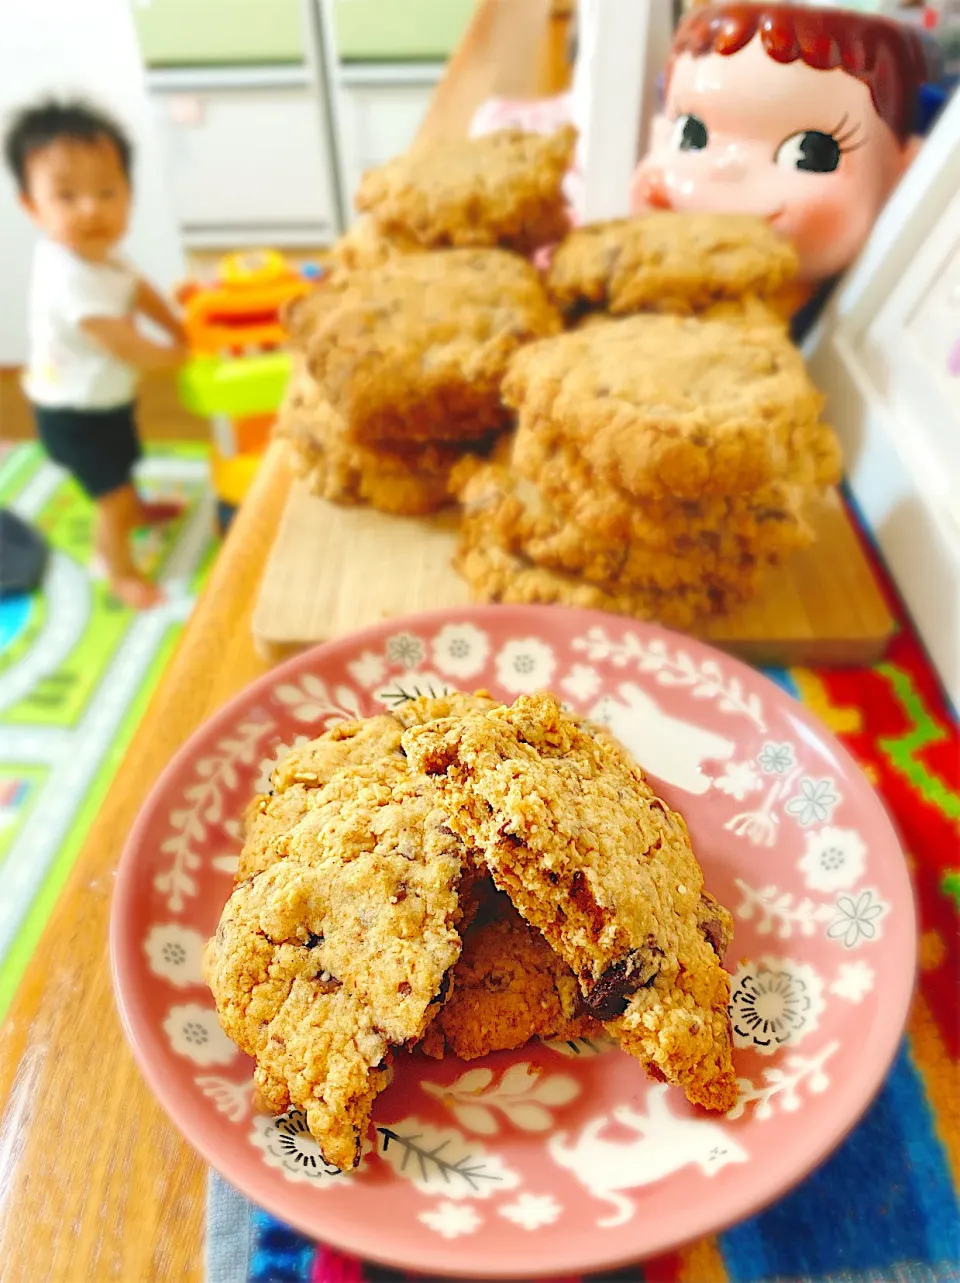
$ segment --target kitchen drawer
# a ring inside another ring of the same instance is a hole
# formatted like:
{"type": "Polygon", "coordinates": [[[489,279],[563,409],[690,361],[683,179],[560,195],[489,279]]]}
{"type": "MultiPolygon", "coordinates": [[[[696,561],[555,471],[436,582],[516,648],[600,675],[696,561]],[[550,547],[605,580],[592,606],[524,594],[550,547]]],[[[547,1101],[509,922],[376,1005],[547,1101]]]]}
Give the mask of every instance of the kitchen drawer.
{"type": "Polygon", "coordinates": [[[429,106],[441,68],[424,74],[431,78],[415,83],[351,83],[348,79],[341,83],[340,106],[341,140],[348,200],[352,201],[356,186],[365,170],[383,163],[408,149],[412,143],[429,106]]]}
{"type": "Polygon", "coordinates": [[[240,89],[153,93],[167,154],[171,187],[181,226],[188,240],[213,229],[230,233],[222,243],[244,242],[244,235],[279,229],[288,243],[302,232],[304,244],[333,237],[336,218],[332,191],[329,152],[320,114],[322,105],[309,89],[240,89]]]}

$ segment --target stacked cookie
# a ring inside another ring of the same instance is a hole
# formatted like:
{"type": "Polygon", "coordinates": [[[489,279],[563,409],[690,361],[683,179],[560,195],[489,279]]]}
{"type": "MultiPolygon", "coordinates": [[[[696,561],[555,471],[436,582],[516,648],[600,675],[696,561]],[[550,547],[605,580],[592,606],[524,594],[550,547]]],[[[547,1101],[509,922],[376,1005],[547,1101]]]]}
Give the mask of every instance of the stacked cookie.
{"type": "Polygon", "coordinates": [[[573,158],[577,131],[567,125],[549,136],[509,128],[476,138],[420,146],[363,176],[355,197],[356,209],[369,217],[373,234],[401,254],[416,245],[423,249],[500,246],[524,255],[558,241],[569,228],[562,184],[573,158]]]}
{"type": "Polygon", "coordinates": [[[427,513],[450,501],[450,470],[463,455],[483,456],[509,421],[498,391],[509,359],[520,345],[561,329],[558,313],[546,298],[539,276],[521,255],[534,246],[562,234],[567,222],[561,183],[573,146],[572,129],[547,138],[511,130],[462,143],[417,149],[364,176],[356,199],[364,217],[333,250],[335,272],[315,293],[288,310],[287,322],[296,368],[278,423],[278,435],[290,442],[295,466],[317,494],[337,502],[365,502],[392,513],[427,513]]]}
{"type": "Polygon", "coordinates": [[[631,218],[586,225],[573,231],[555,251],[548,272],[549,291],[571,324],[583,315],[600,312],[619,317],[649,310],[682,315],[708,313],[714,308],[731,317],[742,311],[749,322],[767,319],[782,324],[775,306],[796,277],[799,262],[794,247],[774,231],[766,220],[750,215],[704,213],[655,212],[631,218]]]}
{"type": "Polygon", "coordinates": [[[803,513],[812,495],[839,479],[839,452],[834,433],[819,422],[822,401],[780,319],[768,304],[796,267],[793,250],[756,218],[658,214],[574,232],[558,250],[549,273],[550,290],[577,328],[518,353],[503,384],[504,401],[517,413],[517,428],[508,454],[497,462],[459,468],[455,480],[464,510],[457,565],[480,601],[551,602],[610,610],[686,629],[729,611],[758,591],[766,569],[812,539],[803,513]]]}
{"type": "Polygon", "coordinates": [[[526,342],[558,332],[561,324],[533,268],[520,257],[498,249],[458,249],[390,258],[379,266],[338,273],[291,311],[288,322],[296,369],[278,420],[278,434],[292,443],[296,464],[318,495],[339,502],[368,502],[391,513],[424,513],[442,506],[449,498],[448,482],[453,464],[465,453],[483,454],[509,422],[499,389],[510,358],[526,342]]]}
{"type": "Polygon", "coordinates": [[[720,962],[733,929],[729,913],[708,895],[682,819],[659,801],[626,751],[605,731],[565,713],[551,696],[522,697],[509,709],[481,694],[409,701],[392,713],[340,725],[290,753],[274,772],[272,793],[253,800],[235,888],[205,953],[205,970],[225,1032],[256,1061],[255,1081],[264,1106],[278,1113],[301,1107],[327,1162],[349,1169],[360,1160],[375,1096],[387,1085],[396,1051],[421,1043],[426,1054],[473,1056],[522,1045],[530,1038],[596,1037],[602,1029],[656,1078],[680,1085],[692,1101],[720,1111],[732,1107],[737,1094],[728,1017],[729,979],[720,962]],[[590,833],[591,842],[572,842],[570,833],[590,833]]]}

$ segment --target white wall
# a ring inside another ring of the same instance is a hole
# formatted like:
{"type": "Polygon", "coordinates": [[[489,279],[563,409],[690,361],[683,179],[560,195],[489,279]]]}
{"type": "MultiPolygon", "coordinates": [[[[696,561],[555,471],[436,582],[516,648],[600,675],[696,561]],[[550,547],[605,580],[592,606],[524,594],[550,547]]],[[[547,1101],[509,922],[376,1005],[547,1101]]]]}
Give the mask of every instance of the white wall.
{"type": "MultiPolygon", "coordinates": [[[[141,271],[167,292],[186,273],[174,211],[162,169],[161,150],[155,134],[129,0],[0,0],[0,117],[5,121],[18,106],[49,93],[82,93],[113,113],[131,134],[136,148],[134,216],[126,249],[141,271]]],[[[23,363],[26,348],[25,309],[33,230],[17,204],[14,184],[5,172],[0,179],[0,367],[23,363]]]]}

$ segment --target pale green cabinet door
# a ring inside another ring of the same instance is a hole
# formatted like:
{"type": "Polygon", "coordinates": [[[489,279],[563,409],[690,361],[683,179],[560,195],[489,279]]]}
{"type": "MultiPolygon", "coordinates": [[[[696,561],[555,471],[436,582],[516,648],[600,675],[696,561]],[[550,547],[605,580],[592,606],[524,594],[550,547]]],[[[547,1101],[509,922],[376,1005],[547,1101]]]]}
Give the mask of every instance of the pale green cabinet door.
{"type": "Polygon", "coordinates": [[[338,54],[343,59],[361,61],[383,60],[387,61],[406,60],[445,61],[457,46],[476,5],[476,0],[334,0],[334,17],[338,54]]]}
{"type": "Polygon", "coordinates": [[[134,0],[133,11],[144,58],[149,66],[173,66],[274,63],[298,63],[303,59],[300,0],[134,0]]]}
{"type": "MultiPolygon", "coordinates": [[[[303,55],[300,0],[133,0],[133,11],[144,57],[149,66],[183,66],[301,62],[303,55]]],[[[476,5],[476,0],[334,0],[334,20],[339,57],[354,61],[445,60],[456,47],[476,5]]]]}

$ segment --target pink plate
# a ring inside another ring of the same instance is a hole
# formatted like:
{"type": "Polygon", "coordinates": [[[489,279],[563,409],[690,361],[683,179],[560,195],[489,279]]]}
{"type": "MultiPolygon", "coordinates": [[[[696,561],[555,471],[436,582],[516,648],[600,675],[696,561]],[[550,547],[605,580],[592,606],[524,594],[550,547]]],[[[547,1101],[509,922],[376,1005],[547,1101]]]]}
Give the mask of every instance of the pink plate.
{"type": "Polygon", "coordinates": [[[343,1250],[402,1268],[489,1279],[599,1270],[664,1251],[744,1217],[783,1193],[828,1154],[860,1115],[882,1081],[903,1030],[914,977],[916,933],[911,887],[898,840],[876,796],[848,754],[801,706],[765,677],[694,640],[615,617],[552,607],[461,608],[391,622],[298,656],[249,687],[189,740],[157,783],[124,850],[113,904],[112,953],[118,1002],[139,1063],[151,1087],[184,1135],[233,1185],[281,1219],[343,1250]],[[358,1172],[346,1176],[326,1168],[298,1110],[276,1119],[253,1111],[250,1064],[223,1035],[201,976],[201,949],[215,927],[236,867],[242,809],[284,749],[341,719],[372,714],[418,693],[481,687],[508,701],[521,693],[550,687],[573,707],[609,724],[687,821],[710,889],[735,913],[731,1011],[742,1097],[726,1118],[688,1107],[680,1091],[649,1082],[635,1061],[606,1044],[536,1044],[469,1064],[401,1056],[392,1086],[377,1101],[367,1155],[358,1172]]]}

